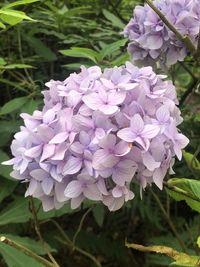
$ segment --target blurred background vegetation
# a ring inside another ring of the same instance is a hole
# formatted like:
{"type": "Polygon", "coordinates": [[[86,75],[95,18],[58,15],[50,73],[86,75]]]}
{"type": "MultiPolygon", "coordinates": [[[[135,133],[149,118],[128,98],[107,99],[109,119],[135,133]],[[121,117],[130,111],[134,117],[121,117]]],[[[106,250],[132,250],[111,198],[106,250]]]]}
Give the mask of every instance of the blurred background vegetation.
{"type": "MultiPolygon", "coordinates": [[[[89,66],[97,64],[104,68],[123,64],[129,57],[126,51],[126,40],[121,33],[124,27],[132,15],[133,7],[143,1],[129,0],[67,0],[11,1],[2,0],[0,4],[0,115],[0,162],[10,157],[10,142],[22,123],[19,116],[21,112],[31,113],[37,108],[41,108],[42,98],[41,92],[45,87],[44,83],[52,79],[64,79],[72,72],[77,71],[82,64],[89,66]]],[[[97,205],[89,212],[90,203],[85,203],[81,209],[73,211],[67,206],[58,211],[42,212],[39,202],[34,202],[38,219],[38,224],[44,239],[49,245],[49,250],[61,266],[94,267],[100,262],[104,267],[141,267],[168,266],[171,261],[167,257],[151,254],[144,254],[130,250],[125,247],[125,238],[130,242],[148,245],[157,244],[170,246],[178,250],[182,250],[182,243],[188,252],[194,255],[198,255],[199,251],[196,241],[200,233],[200,216],[186,205],[184,201],[176,202],[169,198],[165,190],[161,192],[153,187],[153,192],[147,189],[144,193],[142,202],[139,195],[139,188],[134,184],[134,191],[137,192],[135,199],[127,204],[123,209],[114,213],[109,212],[101,205],[97,205]],[[74,244],[70,245],[62,240],[63,230],[72,241],[75,234],[74,244]],[[175,226],[181,243],[177,238],[169,224],[169,219],[175,226]]],[[[46,251],[41,245],[35,230],[35,220],[31,206],[28,200],[23,198],[25,186],[14,181],[9,176],[10,168],[0,165],[0,233],[25,246],[40,255],[45,255],[46,251]]],[[[167,72],[176,85],[178,95],[181,100],[181,107],[185,121],[182,125],[182,131],[188,136],[191,141],[184,159],[175,165],[176,177],[194,178],[199,179],[200,175],[200,166],[197,160],[195,166],[191,164],[193,158],[198,156],[200,149],[199,143],[200,129],[200,98],[198,88],[188,90],[184,88],[191,88],[199,74],[198,68],[194,65],[189,57],[185,62],[174,66],[167,72]]],[[[0,266],[19,267],[32,266],[37,267],[43,266],[34,260],[6,244],[0,243],[0,266]]]]}

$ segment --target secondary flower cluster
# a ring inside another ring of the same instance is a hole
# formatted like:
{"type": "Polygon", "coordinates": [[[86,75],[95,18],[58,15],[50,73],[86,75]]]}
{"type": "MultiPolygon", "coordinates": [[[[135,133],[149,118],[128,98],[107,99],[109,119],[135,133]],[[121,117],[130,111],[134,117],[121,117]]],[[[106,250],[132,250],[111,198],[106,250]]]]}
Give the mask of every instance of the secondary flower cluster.
{"type": "Polygon", "coordinates": [[[127,62],[125,66],[106,69],[103,73],[98,66],[88,68],[82,67],[80,73],[73,73],[65,81],[56,81],[52,80],[46,84],[49,89],[43,92],[44,96],[44,106],[43,111],[34,111],[33,115],[21,114],[25,125],[21,127],[21,131],[15,134],[15,138],[12,143],[11,148],[14,158],[4,164],[12,164],[14,169],[10,176],[28,183],[26,196],[30,195],[41,200],[45,211],[54,208],[60,208],[66,201],[71,201],[71,208],[77,208],[85,198],[96,201],[102,201],[111,211],[119,209],[125,202],[133,198],[134,194],[130,189],[131,180],[137,180],[143,190],[148,184],[155,183],[161,190],[164,176],[173,164],[175,154],[180,160],[182,155],[181,150],[188,143],[188,139],[180,133],[177,127],[182,121],[177,105],[176,93],[171,81],[163,81],[165,77],[154,73],[151,67],[144,67],[140,69],[127,62]]]}
{"type": "MultiPolygon", "coordinates": [[[[143,6],[136,6],[133,13],[133,17],[125,28],[124,31],[124,35],[129,38],[130,42],[128,48],[128,50],[134,60],[140,60],[148,62],[152,62],[158,60],[169,65],[175,64],[178,61],[183,61],[187,54],[187,50],[183,42],[179,41],[173,32],[166,26],[155,12],[146,4],[143,6]]],[[[197,45],[200,26],[200,0],[154,0],[154,4],[183,36],[188,35],[193,42],[196,47],[197,45]]]]}

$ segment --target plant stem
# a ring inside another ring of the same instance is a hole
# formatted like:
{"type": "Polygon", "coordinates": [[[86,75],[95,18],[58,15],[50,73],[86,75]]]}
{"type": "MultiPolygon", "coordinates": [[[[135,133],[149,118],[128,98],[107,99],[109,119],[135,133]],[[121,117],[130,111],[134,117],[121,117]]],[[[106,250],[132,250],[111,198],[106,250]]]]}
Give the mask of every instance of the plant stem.
{"type": "Polygon", "coordinates": [[[196,53],[196,49],[190,38],[187,36],[183,36],[168,20],[162,12],[155,6],[151,0],[146,0],[146,2],[155,12],[165,24],[177,37],[180,41],[182,41],[191,53],[194,54],[196,53]]]}
{"type": "Polygon", "coordinates": [[[173,223],[165,210],[164,206],[163,205],[158,197],[153,191],[150,187],[150,191],[155,200],[160,208],[170,227],[177,239],[183,251],[186,252],[187,250],[187,249],[184,243],[181,239],[178,233],[174,224],[173,223]]]}
{"type": "Polygon", "coordinates": [[[6,238],[5,236],[1,236],[0,238],[0,242],[2,242],[18,250],[19,251],[20,251],[26,255],[34,259],[38,262],[42,264],[47,267],[55,267],[55,265],[44,258],[39,256],[27,248],[23,246],[20,244],[16,243],[16,242],[11,240],[11,239],[6,238]]]}
{"type": "Polygon", "coordinates": [[[85,256],[94,262],[98,267],[102,267],[101,263],[91,254],[88,252],[76,246],[72,247],[72,242],[70,245],[68,242],[64,241],[57,237],[56,238],[57,240],[62,243],[67,245],[69,248],[73,248],[73,250],[74,250],[85,256]]]}
{"type": "Polygon", "coordinates": [[[40,227],[37,216],[37,213],[35,207],[34,202],[32,197],[30,197],[31,211],[32,211],[33,219],[34,221],[36,234],[37,234],[40,241],[43,247],[49,258],[52,262],[54,267],[59,267],[59,265],[58,264],[49,250],[41,234],[40,227]]]}
{"type": "Polygon", "coordinates": [[[179,107],[183,106],[184,103],[187,98],[199,84],[200,80],[199,80],[197,78],[193,79],[193,80],[188,88],[184,93],[179,102],[179,107]]]}
{"type": "Polygon", "coordinates": [[[196,79],[195,75],[194,75],[187,65],[184,64],[186,63],[179,61],[179,63],[185,71],[187,71],[193,79],[196,79]]]}
{"type": "Polygon", "coordinates": [[[77,230],[73,237],[72,243],[74,247],[75,245],[75,243],[78,235],[82,228],[84,221],[88,214],[92,209],[92,207],[90,208],[86,211],[82,217],[77,230]]]}
{"type": "MultiPolygon", "coordinates": [[[[100,262],[92,255],[88,252],[76,246],[73,243],[68,236],[64,231],[60,225],[54,220],[51,219],[50,221],[56,226],[64,240],[63,240],[58,237],[56,237],[57,240],[62,243],[66,245],[73,251],[73,250],[78,252],[85,256],[94,262],[98,267],[102,267],[100,262]]],[[[87,214],[86,213],[84,214],[86,218],[86,215],[89,213],[90,209],[88,209],[87,212],[87,214]]],[[[83,217],[82,220],[83,222],[83,217]]]]}

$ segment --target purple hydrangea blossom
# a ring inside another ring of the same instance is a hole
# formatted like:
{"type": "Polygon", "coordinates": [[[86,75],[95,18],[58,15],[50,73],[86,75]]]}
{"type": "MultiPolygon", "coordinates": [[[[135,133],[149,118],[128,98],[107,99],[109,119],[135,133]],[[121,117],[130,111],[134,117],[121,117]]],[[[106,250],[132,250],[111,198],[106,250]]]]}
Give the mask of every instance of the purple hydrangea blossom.
{"type": "MultiPolygon", "coordinates": [[[[174,64],[178,61],[183,61],[188,52],[184,44],[178,40],[174,33],[166,26],[155,12],[146,4],[143,6],[136,6],[133,12],[133,16],[125,28],[123,34],[130,39],[128,50],[134,61],[141,61],[152,62],[157,60],[168,65],[174,64]]],[[[197,45],[200,26],[200,1],[196,0],[154,0],[153,3],[165,16],[183,36],[188,35],[196,47],[197,45]]]]}
{"type": "Polygon", "coordinates": [[[13,165],[12,177],[27,183],[27,188],[25,196],[32,196],[41,200],[44,210],[57,209],[69,201],[72,208],[78,208],[85,198],[95,201],[101,201],[112,211],[121,208],[125,202],[134,198],[134,194],[130,188],[130,184],[134,181],[139,183],[142,191],[149,184],[155,183],[161,190],[165,175],[173,167],[175,155],[180,161],[182,154],[181,150],[187,145],[188,139],[176,128],[182,121],[177,104],[176,91],[171,81],[165,80],[165,76],[155,74],[151,67],[139,68],[128,62],[124,66],[106,69],[102,72],[100,68],[96,66],[88,68],[82,67],[80,73],[73,73],[64,81],[51,81],[46,84],[48,90],[44,91],[44,106],[42,111],[34,111],[32,115],[21,113],[24,123],[19,132],[15,134],[11,147],[13,158],[3,164],[13,165]]]}

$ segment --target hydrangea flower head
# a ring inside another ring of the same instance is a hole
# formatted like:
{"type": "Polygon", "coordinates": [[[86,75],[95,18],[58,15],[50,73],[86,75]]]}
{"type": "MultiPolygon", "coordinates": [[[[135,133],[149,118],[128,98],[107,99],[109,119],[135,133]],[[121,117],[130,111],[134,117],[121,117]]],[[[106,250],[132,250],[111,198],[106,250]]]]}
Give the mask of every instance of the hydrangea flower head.
{"type": "MultiPolygon", "coordinates": [[[[128,50],[134,61],[153,62],[158,61],[166,63],[168,65],[174,64],[178,61],[183,61],[186,56],[188,51],[183,43],[177,39],[176,35],[168,28],[154,11],[146,4],[143,6],[136,6],[133,12],[133,16],[124,30],[124,35],[129,38],[128,50]]],[[[192,41],[195,46],[197,46],[200,26],[200,1],[196,0],[154,0],[153,3],[164,15],[168,20],[183,36],[187,35],[192,41]]]]}
{"type": "Polygon", "coordinates": [[[11,147],[13,159],[3,163],[13,165],[12,177],[21,181],[26,182],[28,186],[25,195],[41,199],[44,210],[57,209],[70,201],[72,208],[78,208],[84,199],[103,202],[111,211],[121,208],[125,202],[134,198],[134,194],[130,187],[132,181],[139,182],[142,191],[149,184],[155,183],[161,190],[164,177],[173,164],[175,155],[180,159],[182,155],[181,149],[187,145],[188,139],[176,128],[182,121],[178,107],[175,89],[171,81],[166,80],[164,76],[155,74],[151,67],[138,68],[128,62],[124,66],[106,69],[102,72],[100,68],[96,66],[88,68],[82,67],[80,73],[73,73],[65,81],[50,81],[45,85],[49,88],[44,91],[44,106],[42,111],[35,110],[32,115],[21,113],[24,123],[19,132],[15,134],[11,147]]]}

